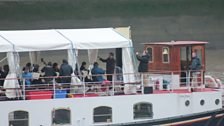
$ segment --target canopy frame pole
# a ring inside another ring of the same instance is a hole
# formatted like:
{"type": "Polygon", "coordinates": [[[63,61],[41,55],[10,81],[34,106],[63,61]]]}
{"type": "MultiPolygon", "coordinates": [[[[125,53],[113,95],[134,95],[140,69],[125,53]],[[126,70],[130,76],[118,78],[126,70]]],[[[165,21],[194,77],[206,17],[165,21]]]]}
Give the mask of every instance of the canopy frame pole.
{"type": "MultiPolygon", "coordinates": [[[[69,41],[72,47],[71,50],[72,48],[72,55],[73,53],[72,60],[73,67],[75,65],[76,68],[76,64],[74,64],[74,56],[75,54],[75,58],[77,65],[78,68],[77,67],[78,71],[79,75],[81,75],[80,69],[78,69],[80,67],[77,56],[76,51],[73,50],[75,49],[73,45],[73,41],[68,38],[63,34],[59,31],[57,30],[55,30],[55,31],[67,40],[69,41]]],[[[73,72],[74,74],[74,69],[73,72]]]]}
{"type": "MultiPolygon", "coordinates": [[[[16,53],[18,54],[18,53],[15,48],[15,46],[11,41],[4,37],[0,34],[0,37],[7,41],[8,43],[12,45],[13,49],[12,53],[13,51],[13,56],[15,52],[16,53]]],[[[16,74],[16,71],[15,72],[16,74]]]]}
{"type": "MultiPolygon", "coordinates": [[[[18,52],[16,51],[15,46],[12,42],[0,34],[0,37],[7,41],[8,43],[12,45],[13,48],[13,50],[11,51],[13,53],[13,57],[15,61],[15,56],[14,53],[17,53],[18,54],[18,52]]],[[[17,73],[18,71],[16,70],[17,69],[17,66],[15,66],[15,71],[13,71],[13,73],[15,73],[15,75],[17,76],[17,73]]],[[[16,89],[16,96],[15,97],[18,97],[18,94],[17,94],[18,93],[16,89]]],[[[9,74],[12,74],[12,71],[8,71],[11,72],[6,76],[7,77],[9,74]]],[[[18,84],[19,83],[19,80],[17,79],[18,84]]],[[[23,87],[25,86],[25,84],[23,84],[23,87]]],[[[25,96],[25,92],[23,92],[24,94],[23,94],[25,96]]],[[[3,88],[5,84],[3,84],[3,88]]],[[[16,85],[16,83],[14,83],[16,85]]],[[[20,96],[21,94],[19,94],[20,96]]],[[[8,58],[8,57],[7,57],[8,58]]],[[[15,65],[15,64],[14,64],[15,65]]],[[[19,66],[20,67],[20,66],[19,66]]],[[[19,69],[19,68],[18,68],[19,69]]],[[[24,98],[24,97],[23,97],[24,98]]]]}
{"type": "Polygon", "coordinates": [[[4,58],[0,60],[0,64],[2,62],[6,59],[8,58],[6,57],[4,57],[4,58]]]}
{"type": "Polygon", "coordinates": [[[1,39],[2,38],[12,45],[14,53],[15,51],[16,53],[15,49],[15,45],[9,40],[4,37],[0,34],[1,39]]]}

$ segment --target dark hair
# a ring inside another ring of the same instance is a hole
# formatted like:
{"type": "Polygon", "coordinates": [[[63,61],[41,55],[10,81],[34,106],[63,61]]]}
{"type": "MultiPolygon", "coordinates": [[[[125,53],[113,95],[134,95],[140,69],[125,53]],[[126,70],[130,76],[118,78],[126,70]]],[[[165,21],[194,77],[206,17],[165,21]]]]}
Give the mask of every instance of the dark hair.
{"type": "Polygon", "coordinates": [[[98,66],[98,62],[94,62],[93,66],[94,64],[94,66],[98,66]]]}
{"type": "Polygon", "coordinates": [[[82,66],[86,65],[86,62],[84,60],[82,63],[82,66]]]}
{"type": "Polygon", "coordinates": [[[26,66],[31,67],[31,63],[29,61],[26,65],[26,66]]]}
{"type": "Polygon", "coordinates": [[[62,62],[67,64],[69,62],[65,59],[63,59],[62,62]]]}
{"type": "Polygon", "coordinates": [[[34,67],[33,72],[38,72],[39,70],[39,65],[38,64],[34,64],[34,67]]]}
{"type": "Polygon", "coordinates": [[[51,66],[52,66],[52,62],[48,62],[48,65],[51,66]]]}
{"type": "Polygon", "coordinates": [[[108,53],[112,56],[114,56],[114,53],[112,52],[108,53]]]}
{"type": "Polygon", "coordinates": [[[57,65],[58,67],[58,63],[53,63],[53,67],[54,69],[57,65]]]}

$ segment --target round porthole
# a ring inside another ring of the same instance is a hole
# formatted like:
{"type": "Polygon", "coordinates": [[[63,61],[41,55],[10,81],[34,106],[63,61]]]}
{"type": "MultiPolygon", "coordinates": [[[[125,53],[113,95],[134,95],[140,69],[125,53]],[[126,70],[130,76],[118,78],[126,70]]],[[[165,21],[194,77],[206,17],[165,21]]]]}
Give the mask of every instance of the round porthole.
{"type": "Polygon", "coordinates": [[[205,100],[202,99],[200,102],[200,104],[202,107],[205,103],[205,100]]]}
{"type": "Polygon", "coordinates": [[[216,105],[219,105],[220,104],[220,100],[218,99],[216,99],[215,102],[216,105]]]}
{"type": "Polygon", "coordinates": [[[185,106],[188,107],[190,105],[190,101],[188,100],[186,101],[185,102],[185,106]]]}

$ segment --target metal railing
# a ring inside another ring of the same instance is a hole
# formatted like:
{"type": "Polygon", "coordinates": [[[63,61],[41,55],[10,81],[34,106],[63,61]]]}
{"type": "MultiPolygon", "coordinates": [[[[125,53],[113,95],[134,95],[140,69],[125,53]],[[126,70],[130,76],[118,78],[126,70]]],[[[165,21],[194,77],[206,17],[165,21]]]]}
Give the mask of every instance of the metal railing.
{"type": "MultiPolygon", "coordinates": [[[[20,78],[0,79],[3,80],[19,80],[19,88],[6,88],[0,87],[0,100],[12,100],[18,99],[21,100],[42,99],[61,98],[86,97],[107,96],[121,95],[134,94],[139,94],[137,95],[143,94],[164,91],[168,93],[175,93],[176,90],[185,90],[190,92],[194,89],[203,89],[207,86],[204,85],[204,71],[192,71],[149,71],[151,72],[143,73],[121,74],[113,74],[113,81],[106,80],[99,82],[85,82],[85,77],[76,75],[72,76],[62,76],[42,77],[38,78],[41,83],[34,83],[36,84],[31,83],[30,85],[26,84],[27,79],[31,81],[35,78],[20,78]],[[11,91],[17,91],[16,96],[12,98],[8,98],[4,95],[11,91]],[[117,78],[119,77],[123,77],[128,76],[135,77],[129,81],[123,82],[124,78],[117,78]],[[65,78],[68,78],[68,82],[62,82],[60,81],[65,78]]],[[[104,75],[91,75],[90,78],[100,76],[106,76],[104,75]]]]}

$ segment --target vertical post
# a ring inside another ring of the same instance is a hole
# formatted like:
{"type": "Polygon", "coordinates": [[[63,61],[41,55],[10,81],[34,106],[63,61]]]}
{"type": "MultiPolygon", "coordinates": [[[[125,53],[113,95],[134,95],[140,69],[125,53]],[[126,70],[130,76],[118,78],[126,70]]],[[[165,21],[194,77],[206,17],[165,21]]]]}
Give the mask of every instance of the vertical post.
{"type": "Polygon", "coordinates": [[[83,85],[83,94],[85,98],[86,95],[86,85],[84,77],[83,78],[83,83],[82,81],[83,85]]]}
{"type": "Polygon", "coordinates": [[[115,86],[114,88],[115,85],[114,80],[115,82],[114,75],[113,73],[112,78],[112,95],[113,97],[115,93],[114,89],[115,91],[115,86]]]}
{"type": "Polygon", "coordinates": [[[26,96],[25,83],[25,78],[23,78],[23,100],[25,100],[26,96]]]}
{"type": "Polygon", "coordinates": [[[173,72],[171,72],[171,82],[170,84],[171,88],[172,93],[173,91],[173,72]]]}
{"type": "Polygon", "coordinates": [[[185,75],[186,75],[184,79],[185,79],[185,84],[186,88],[189,88],[188,83],[188,73],[189,72],[185,71],[185,75]]]}
{"type": "Polygon", "coordinates": [[[204,88],[203,79],[203,70],[201,70],[200,75],[201,75],[200,80],[201,85],[201,89],[204,88]]]}
{"type": "Polygon", "coordinates": [[[53,98],[55,99],[56,90],[55,92],[56,89],[55,84],[55,77],[53,77],[53,98]]]}
{"type": "Polygon", "coordinates": [[[191,71],[188,71],[188,76],[187,81],[188,79],[188,86],[190,92],[191,90],[191,80],[190,82],[191,76],[191,71]]]}
{"type": "Polygon", "coordinates": [[[144,93],[144,85],[143,78],[143,74],[140,74],[141,80],[141,91],[143,95],[144,93]]]}

